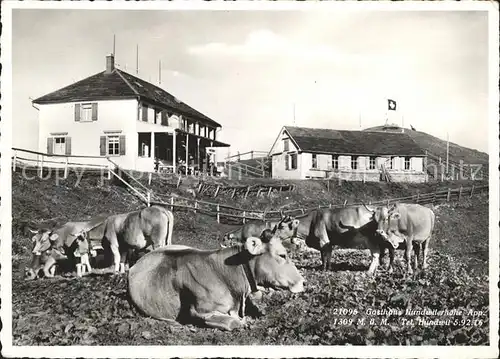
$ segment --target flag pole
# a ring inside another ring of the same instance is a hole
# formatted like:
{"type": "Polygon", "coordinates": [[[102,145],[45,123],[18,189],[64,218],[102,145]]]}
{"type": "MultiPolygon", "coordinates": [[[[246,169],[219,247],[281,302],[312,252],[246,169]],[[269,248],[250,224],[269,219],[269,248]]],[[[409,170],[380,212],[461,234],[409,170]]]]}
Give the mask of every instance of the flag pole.
{"type": "Polygon", "coordinates": [[[295,112],[296,106],[294,101],[293,106],[293,123],[294,127],[296,123],[296,110],[295,112]]]}
{"type": "Polygon", "coordinates": [[[447,140],[446,157],[446,174],[448,174],[449,170],[449,132],[447,132],[447,140]]]}

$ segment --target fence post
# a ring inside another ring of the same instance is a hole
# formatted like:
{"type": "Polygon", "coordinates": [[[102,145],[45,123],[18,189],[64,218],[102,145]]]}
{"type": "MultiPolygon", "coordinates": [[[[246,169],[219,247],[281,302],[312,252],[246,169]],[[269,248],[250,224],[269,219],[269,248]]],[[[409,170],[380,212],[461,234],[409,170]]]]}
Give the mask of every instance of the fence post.
{"type": "Polygon", "coordinates": [[[242,175],[241,171],[242,173],[241,168],[241,163],[238,167],[239,171],[238,169],[238,180],[241,180],[242,175]]]}
{"type": "Polygon", "coordinates": [[[17,152],[18,151],[14,150],[14,153],[12,165],[12,171],[15,172],[16,170],[17,153],[17,152]]]}
{"type": "Polygon", "coordinates": [[[343,206],[346,207],[347,202],[347,198],[344,202],[343,206]]]}
{"type": "Polygon", "coordinates": [[[43,175],[43,168],[44,156],[42,153],[41,158],[39,170],[39,177],[42,177],[43,175]]]}
{"type": "Polygon", "coordinates": [[[332,204],[330,202],[329,206],[330,210],[332,208],[332,204]]]}
{"type": "Polygon", "coordinates": [[[447,198],[447,202],[451,201],[450,200],[451,192],[451,188],[448,188],[447,198]]]}
{"type": "Polygon", "coordinates": [[[152,174],[153,173],[149,172],[148,179],[148,186],[150,186],[152,181],[152,174]]]}
{"type": "Polygon", "coordinates": [[[65,180],[68,176],[68,157],[67,156],[65,162],[64,175],[65,180]]]}
{"type": "Polygon", "coordinates": [[[194,205],[195,208],[194,213],[196,214],[197,213],[198,203],[196,199],[195,202],[195,207],[194,205]]]}
{"type": "Polygon", "coordinates": [[[149,190],[147,193],[147,206],[150,207],[151,197],[151,193],[149,190]]]}
{"type": "Polygon", "coordinates": [[[217,222],[220,223],[220,206],[218,203],[216,208],[217,212],[217,222]]]}
{"type": "Polygon", "coordinates": [[[473,196],[474,189],[474,185],[473,184],[471,190],[470,194],[470,198],[474,197],[473,196]]]}
{"type": "Polygon", "coordinates": [[[175,211],[174,210],[174,197],[171,197],[171,201],[170,199],[171,205],[171,212],[175,211]]]}
{"type": "Polygon", "coordinates": [[[220,189],[220,185],[217,185],[216,192],[215,190],[214,197],[217,197],[218,194],[220,189]]]}
{"type": "Polygon", "coordinates": [[[433,198],[432,203],[434,203],[436,199],[438,190],[436,188],[436,192],[435,190],[433,198]]]}
{"type": "Polygon", "coordinates": [[[243,211],[243,224],[247,223],[246,222],[246,211],[243,211]]]}
{"type": "Polygon", "coordinates": [[[179,187],[181,183],[181,175],[179,175],[178,180],[176,186],[176,188],[180,188],[179,187]]]}
{"type": "Polygon", "coordinates": [[[459,200],[460,202],[462,194],[462,188],[463,190],[462,186],[460,186],[459,193],[458,201],[459,200]]]}
{"type": "Polygon", "coordinates": [[[417,193],[416,202],[419,203],[419,190],[417,193]]]}

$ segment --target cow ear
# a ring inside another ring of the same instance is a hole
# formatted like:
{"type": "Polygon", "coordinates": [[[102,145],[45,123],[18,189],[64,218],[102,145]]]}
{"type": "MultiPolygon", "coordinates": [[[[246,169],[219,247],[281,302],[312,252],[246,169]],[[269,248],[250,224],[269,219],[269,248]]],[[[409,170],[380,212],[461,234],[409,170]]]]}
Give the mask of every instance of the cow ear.
{"type": "Polygon", "coordinates": [[[245,242],[244,246],[247,251],[254,256],[259,255],[263,253],[265,249],[264,245],[261,239],[256,237],[249,237],[245,242]]]}
{"type": "Polygon", "coordinates": [[[58,239],[59,235],[58,237],[58,234],[54,233],[52,234],[51,234],[49,238],[51,240],[49,241],[54,241],[58,239]]]}

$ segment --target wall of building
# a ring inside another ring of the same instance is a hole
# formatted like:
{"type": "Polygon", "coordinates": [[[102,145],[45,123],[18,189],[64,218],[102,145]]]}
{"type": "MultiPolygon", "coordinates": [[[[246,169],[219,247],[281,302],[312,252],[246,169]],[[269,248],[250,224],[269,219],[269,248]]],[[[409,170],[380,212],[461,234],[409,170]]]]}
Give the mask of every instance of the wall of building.
{"type": "Polygon", "coordinates": [[[304,178],[303,170],[303,160],[304,162],[303,154],[297,154],[297,168],[292,170],[292,169],[286,170],[286,158],[287,154],[282,153],[277,155],[272,156],[272,177],[279,179],[300,179],[304,178]]]}
{"type": "Polygon", "coordinates": [[[273,156],[273,178],[303,179],[312,178],[339,178],[343,180],[354,181],[376,182],[381,180],[380,167],[383,163],[387,166],[389,160],[393,166],[387,170],[393,182],[424,182],[428,179],[426,173],[422,171],[423,167],[423,157],[412,157],[410,160],[411,170],[404,170],[404,157],[391,156],[380,157],[376,157],[375,161],[376,165],[376,169],[369,169],[370,156],[359,156],[357,160],[358,168],[355,170],[351,169],[351,155],[338,155],[339,169],[332,171],[332,155],[317,154],[317,168],[312,168],[313,156],[311,153],[302,153],[298,155],[297,170],[285,170],[285,154],[278,154],[273,156]]]}
{"type": "MultiPolygon", "coordinates": [[[[85,122],[75,120],[75,103],[51,104],[39,105],[39,152],[47,153],[47,137],[64,136],[71,138],[71,155],[100,156],[100,137],[107,134],[114,135],[125,135],[125,155],[119,156],[113,156],[113,160],[126,169],[134,169],[137,153],[137,139],[136,125],[138,106],[137,100],[115,100],[111,101],[97,101],[97,121],[85,122]]],[[[102,159],[80,159],[84,163],[94,163],[99,164],[103,163],[102,159]]]]}

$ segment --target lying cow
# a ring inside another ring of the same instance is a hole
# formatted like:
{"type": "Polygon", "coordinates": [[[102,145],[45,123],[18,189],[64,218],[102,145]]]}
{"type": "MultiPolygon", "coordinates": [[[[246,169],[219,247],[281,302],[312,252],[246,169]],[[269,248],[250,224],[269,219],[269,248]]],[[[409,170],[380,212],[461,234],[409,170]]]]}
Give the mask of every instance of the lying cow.
{"type": "Polygon", "coordinates": [[[382,237],[377,234],[377,224],[373,219],[373,213],[363,206],[353,206],[351,207],[317,210],[309,214],[310,220],[309,232],[306,238],[306,245],[321,252],[322,267],[325,271],[330,265],[333,247],[335,245],[345,248],[366,248],[370,250],[372,258],[371,264],[368,269],[368,274],[373,274],[381,261],[381,253],[385,245],[382,237]]]}
{"type": "MultiPolygon", "coordinates": [[[[377,225],[377,231],[395,250],[404,240],[405,248],[405,256],[407,264],[407,270],[410,274],[413,272],[411,264],[411,252],[413,248],[416,253],[414,266],[417,270],[421,250],[423,253],[422,270],[427,268],[427,257],[429,245],[435,222],[435,214],[430,208],[422,206],[418,204],[410,204],[398,203],[389,207],[385,206],[378,207],[375,209],[366,208],[372,211],[373,217],[377,225]]],[[[391,257],[391,264],[393,257],[392,250],[391,257]]]]}
{"type": "Polygon", "coordinates": [[[274,232],[277,228],[281,233],[280,237],[282,240],[295,237],[297,229],[300,224],[298,220],[290,216],[285,216],[278,221],[254,222],[247,223],[235,230],[225,234],[223,239],[224,243],[244,243],[248,237],[259,237],[265,229],[272,229],[274,232]]]}
{"type": "Polygon", "coordinates": [[[114,271],[125,272],[125,260],[134,251],[144,249],[151,245],[153,250],[172,243],[172,236],[174,221],[173,213],[161,206],[151,206],[137,211],[115,215],[108,217],[105,223],[105,228],[103,242],[103,247],[106,252],[110,251],[113,257],[114,271]]]}
{"type": "Polygon", "coordinates": [[[74,222],[68,222],[55,230],[43,229],[35,231],[30,231],[35,234],[32,238],[33,245],[32,254],[32,260],[30,265],[25,271],[25,279],[33,279],[37,278],[40,270],[42,269],[45,277],[53,277],[56,263],[59,261],[68,259],[74,265],[75,259],[74,253],[77,247],[76,239],[79,233],[86,230],[91,238],[102,238],[102,231],[105,217],[97,217],[88,221],[74,222]]]}
{"type": "Polygon", "coordinates": [[[245,324],[245,306],[251,304],[250,294],[258,292],[257,285],[289,289],[292,293],[303,292],[304,279],[288,256],[278,237],[274,236],[267,243],[256,237],[249,237],[243,245],[235,246],[218,250],[201,250],[183,247],[176,249],[166,247],[146,254],[129,271],[128,279],[130,296],[134,304],[146,315],[173,323],[195,323],[226,330],[232,330],[245,324]]]}

